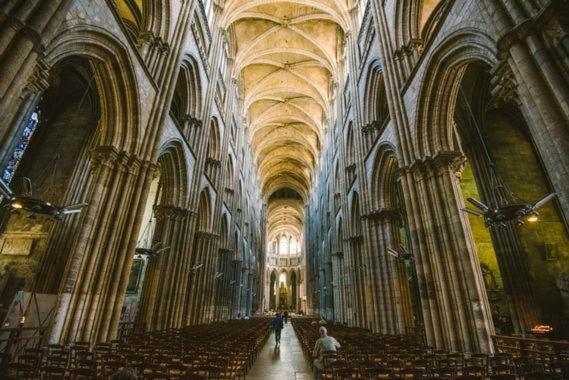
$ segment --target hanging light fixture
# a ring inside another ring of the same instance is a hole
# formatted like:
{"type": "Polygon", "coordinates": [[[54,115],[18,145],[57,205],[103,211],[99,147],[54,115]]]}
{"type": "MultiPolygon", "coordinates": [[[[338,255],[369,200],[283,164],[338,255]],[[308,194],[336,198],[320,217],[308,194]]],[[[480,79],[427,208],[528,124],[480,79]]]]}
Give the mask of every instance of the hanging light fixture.
{"type": "Polygon", "coordinates": [[[478,137],[486,159],[489,164],[494,198],[488,205],[480,201],[470,197],[465,199],[477,209],[463,208],[462,210],[467,213],[479,217],[483,217],[487,227],[491,228],[498,227],[506,227],[508,222],[514,222],[519,226],[524,225],[526,221],[531,223],[535,223],[539,221],[539,209],[551,201],[556,197],[556,193],[552,193],[533,204],[519,199],[508,188],[496,171],[495,165],[492,159],[471,106],[461,84],[460,93],[468,110],[469,114],[478,137]]]}

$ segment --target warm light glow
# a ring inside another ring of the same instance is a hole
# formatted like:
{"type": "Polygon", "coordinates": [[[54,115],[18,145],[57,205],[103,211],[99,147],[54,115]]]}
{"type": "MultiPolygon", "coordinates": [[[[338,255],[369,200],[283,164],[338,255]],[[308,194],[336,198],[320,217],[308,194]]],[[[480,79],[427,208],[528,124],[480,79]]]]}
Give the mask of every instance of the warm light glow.
{"type": "Polygon", "coordinates": [[[537,222],[539,219],[537,215],[530,215],[532,216],[528,217],[527,221],[533,223],[537,222]]]}
{"type": "Polygon", "coordinates": [[[553,329],[551,326],[547,325],[535,325],[531,330],[532,333],[537,334],[547,334],[553,331],[553,329]]]}
{"type": "Polygon", "coordinates": [[[23,207],[23,205],[22,204],[18,202],[15,202],[11,204],[11,207],[15,209],[22,209],[23,207]]]}
{"type": "Polygon", "coordinates": [[[26,317],[24,314],[20,319],[20,325],[23,325],[26,321],[26,317]]]}

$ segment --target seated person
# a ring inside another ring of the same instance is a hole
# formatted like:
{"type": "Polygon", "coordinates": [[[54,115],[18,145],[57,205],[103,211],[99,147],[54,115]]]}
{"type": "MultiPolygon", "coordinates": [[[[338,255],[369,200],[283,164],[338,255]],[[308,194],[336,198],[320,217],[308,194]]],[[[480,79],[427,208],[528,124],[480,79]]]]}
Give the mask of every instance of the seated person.
{"type": "Polygon", "coordinates": [[[329,351],[335,351],[341,347],[339,342],[334,338],[327,335],[327,329],[322,325],[319,330],[320,338],[316,342],[313,352],[314,362],[315,379],[320,379],[320,373],[323,368],[323,353],[329,351]]]}

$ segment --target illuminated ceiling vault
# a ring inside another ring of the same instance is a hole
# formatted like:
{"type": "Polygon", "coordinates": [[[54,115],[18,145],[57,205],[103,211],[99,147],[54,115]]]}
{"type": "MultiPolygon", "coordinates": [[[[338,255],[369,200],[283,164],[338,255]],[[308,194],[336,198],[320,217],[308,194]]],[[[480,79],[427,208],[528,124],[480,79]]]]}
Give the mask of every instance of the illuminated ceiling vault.
{"type": "Polygon", "coordinates": [[[269,235],[275,235],[276,231],[287,232],[296,235],[302,234],[303,214],[303,200],[307,201],[316,165],[328,122],[332,119],[335,84],[343,70],[340,63],[343,55],[344,31],[348,30],[349,19],[346,0],[311,0],[289,1],[261,0],[235,0],[225,2],[222,24],[227,27],[229,41],[233,44],[236,52],[234,77],[240,79],[245,116],[252,134],[254,156],[259,171],[263,195],[269,200],[269,235]],[[274,193],[282,189],[289,191],[287,196],[279,197],[274,193]],[[291,196],[289,190],[296,192],[300,197],[291,196]]]}

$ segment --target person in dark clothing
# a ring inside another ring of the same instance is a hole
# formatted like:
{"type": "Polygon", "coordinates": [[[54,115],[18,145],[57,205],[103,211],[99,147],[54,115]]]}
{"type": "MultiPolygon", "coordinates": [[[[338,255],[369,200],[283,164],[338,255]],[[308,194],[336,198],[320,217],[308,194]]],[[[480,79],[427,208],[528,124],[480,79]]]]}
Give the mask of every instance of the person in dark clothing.
{"type": "Polygon", "coordinates": [[[285,311],[284,314],[284,323],[287,324],[288,322],[288,318],[289,316],[288,311],[285,311]]]}
{"type": "Polygon", "coordinates": [[[281,313],[277,313],[274,319],[273,318],[272,326],[275,333],[275,337],[276,345],[280,345],[281,330],[282,330],[284,326],[283,324],[283,320],[280,314],[281,313]]]}

